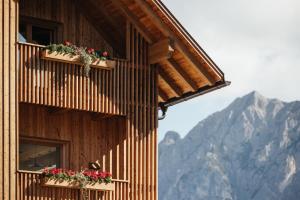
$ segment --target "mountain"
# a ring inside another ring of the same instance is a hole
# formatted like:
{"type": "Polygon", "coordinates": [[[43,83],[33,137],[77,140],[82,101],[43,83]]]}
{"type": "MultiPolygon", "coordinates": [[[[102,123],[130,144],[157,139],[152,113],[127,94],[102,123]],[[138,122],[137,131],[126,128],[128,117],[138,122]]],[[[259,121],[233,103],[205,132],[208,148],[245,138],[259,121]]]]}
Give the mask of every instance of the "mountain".
{"type": "Polygon", "coordinates": [[[300,101],[288,103],[275,99],[267,99],[257,92],[253,92],[243,97],[238,98],[222,111],[213,114],[197,124],[184,138],[180,138],[179,133],[169,131],[159,145],[159,200],[300,200],[300,101]]]}

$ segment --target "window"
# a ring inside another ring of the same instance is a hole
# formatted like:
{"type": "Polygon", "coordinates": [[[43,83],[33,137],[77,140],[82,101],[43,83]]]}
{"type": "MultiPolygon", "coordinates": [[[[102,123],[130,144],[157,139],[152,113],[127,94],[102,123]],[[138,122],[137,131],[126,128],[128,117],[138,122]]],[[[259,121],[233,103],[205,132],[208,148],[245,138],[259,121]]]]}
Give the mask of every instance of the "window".
{"type": "Polygon", "coordinates": [[[19,169],[22,170],[33,171],[37,171],[41,170],[46,167],[53,168],[58,167],[64,167],[65,157],[65,144],[61,142],[46,140],[27,138],[21,138],[19,146],[19,169]]]}
{"type": "Polygon", "coordinates": [[[56,31],[49,29],[36,26],[32,26],[32,42],[35,43],[41,44],[43,45],[47,45],[54,42],[54,32],[56,31]]]}
{"type": "Polygon", "coordinates": [[[22,16],[20,17],[19,32],[19,41],[22,42],[27,42],[36,44],[47,45],[51,43],[57,43],[59,39],[60,40],[62,32],[61,29],[61,24],[56,22],[45,20],[29,17],[22,16]]]}

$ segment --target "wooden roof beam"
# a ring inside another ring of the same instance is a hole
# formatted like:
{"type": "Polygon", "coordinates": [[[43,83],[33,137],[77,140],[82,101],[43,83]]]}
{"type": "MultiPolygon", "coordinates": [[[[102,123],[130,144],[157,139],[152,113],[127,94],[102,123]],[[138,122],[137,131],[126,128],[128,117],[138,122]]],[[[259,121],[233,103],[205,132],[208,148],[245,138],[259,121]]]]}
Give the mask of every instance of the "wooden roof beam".
{"type": "Polygon", "coordinates": [[[162,96],[158,95],[158,102],[161,103],[159,102],[164,102],[164,100],[160,97],[162,96]]]}
{"type": "Polygon", "coordinates": [[[137,19],[132,13],[121,0],[112,0],[112,1],[115,5],[119,7],[123,14],[124,15],[125,15],[130,22],[135,25],[136,29],[141,33],[148,43],[152,44],[154,40],[153,36],[150,35],[148,31],[142,23],[138,20],[137,19]]]}
{"type": "Polygon", "coordinates": [[[177,72],[177,73],[180,77],[193,91],[197,91],[199,89],[197,85],[194,81],[190,79],[189,75],[187,74],[185,70],[183,70],[181,66],[173,59],[171,59],[173,58],[169,59],[165,61],[173,70],[177,72]]]}
{"type": "Polygon", "coordinates": [[[158,73],[159,75],[166,83],[172,90],[177,96],[181,96],[184,92],[177,86],[167,73],[165,73],[162,69],[160,65],[158,68],[158,73]]]}
{"type": "Polygon", "coordinates": [[[188,47],[186,47],[178,42],[175,43],[175,48],[179,50],[177,51],[180,51],[184,57],[189,63],[193,68],[201,74],[202,74],[205,81],[209,83],[209,85],[213,85],[217,82],[209,73],[203,66],[203,64],[197,60],[187,48],[188,47]]]}
{"type": "MultiPolygon", "coordinates": [[[[174,41],[174,45],[177,50],[182,53],[187,60],[197,71],[201,73],[209,84],[210,85],[214,85],[216,82],[212,76],[203,66],[203,63],[199,62],[189,50],[181,40],[177,39],[177,37],[162,21],[153,11],[149,6],[147,2],[143,0],[134,0],[142,9],[152,20],[154,23],[166,37],[171,37],[174,41]]],[[[204,60],[206,65],[210,66],[210,63],[201,55],[200,55],[203,59],[204,60]]]]}
{"type": "Polygon", "coordinates": [[[151,64],[155,64],[168,59],[172,57],[174,50],[173,45],[170,39],[168,38],[166,38],[166,39],[158,41],[157,43],[152,44],[149,48],[149,63],[151,64]]]}
{"type": "Polygon", "coordinates": [[[164,91],[160,88],[158,88],[158,94],[161,99],[165,102],[167,102],[169,99],[168,95],[164,92],[166,91],[164,91]]]}

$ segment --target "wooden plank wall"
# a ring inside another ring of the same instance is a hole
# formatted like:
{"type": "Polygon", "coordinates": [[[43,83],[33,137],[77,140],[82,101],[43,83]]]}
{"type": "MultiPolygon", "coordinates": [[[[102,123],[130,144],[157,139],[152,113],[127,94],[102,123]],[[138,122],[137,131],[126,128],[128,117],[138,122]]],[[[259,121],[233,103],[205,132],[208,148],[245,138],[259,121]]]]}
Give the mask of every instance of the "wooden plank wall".
{"type": "MultiPolygon", "coordinates": [[[[157,83],[157,73],[155,67],[150,67],[148,60],[148,44],[132,25],[128,26],[127,53],[129,60],[118,60],[116,69],[109,71],[93,68],[89,78],[82,76],[82,68],[74,65],[40,60],[38,55],[41,47],[37,45],[19,45],[19,73],[20,89],[19,102],[26,103],[51,106],[67,109],[86,111],[110,115],[125,116],[125,137],[122,142],[123,146],[115,145],[116,152],[124,152],[123,162],[117,164],[117,158],[123,156],[117,155],[111,158],[112,166],[121,169],[115,171],[115,176],[129,181],[129,190],[125,196],[118,199],[129,199],[138,200],[145,199],[153,200],[157,199],[157,83]]],[[[21,1],[20,10],[21,15],[62,22],[63,26],[63,38],[81,45],[97,48],[104,48],[112,51],[110,45],[105,42],[101,36],[78,9],[71,0],[56,0],[52,1],[36,0],[21,1]]],[[[25,117],[20,117],[21,122],[25,127],[29,124],[24,122],[25,117]]],[[[85,150],[82,154],[88,154],[90,150],[85,150]]],[[[104,199],[114,199],[111,195],[104,199]]],[[[75,168],[79,165],[72,164],[75,168]]],[[[38,194],[32,197],[37,198],[38,194]]],[[[41,108],[31,108],[35,110],[41,108]]],[[[109,137],[104,139],[109,141],[109,137]]],[[[87,114],[86,118],[91,117],[87,114]]],[[[111,126],[114,124],[112,119],[111,126]]],[[[40,136],[38,132],[36,136],[40,136]]]]}
{"type": "Polygon", "coordinates": [[[17,82],[16,63],[16,43],[18,14],[18,4],[13,0],[1,0],[0,7],[0,96],[1,94],[0,103],[0,199],[10,200],[15,199],[16,179],[15,170],[16,170],[17,126],[17,113],[18,109],[17,104],[17,87],[16,80],[17,82]]]}
{"type": "Polygon", "coordinates": [[[49,1],[41,0],[20,0],[20,15],[23,16],[32,17],[45,20],[50,20],[56,22],[62,23],[62,40],[57,42],[63,42],[64,40],[68,40],[77,45],[81,46],[85,46],[97,49],[104,50],[108,51],[112,56],[113,52],[111,47],[103,38],[95,28],[96,25],[91,24],[86,18],[80,9],[76,7],[74,0],[53,0],[49,1]]]}
{"type": "MultiPolygon", "coordinates": [[[[117,67],[111,71],[107,71],[99,69],[91,71],[89,79],[81,75],[82,70],[79,66],[41,61],[37,55],[39,47],[28,45],[20,45],[20,96],[19,94],[20,102],[27,103],[59,107],[60,108],[81,110],[96,113],[104,113],[108,115],[125,116],[125,136],[122,141],[122,146],[115,144],[116,152],[123,152],[123,158],[124,162],[119,163],[115,161],[122,157],[120,153],[111,160],[113,166],[122,170],[117,170],[115,173],[124,179],[129,181],[129,191],[128,196],[123,199],[141,200],[145,199],[153,200],[157,199],[157,72],[155,67],[148,64],[148,44],[131,24],[129,28],[128,45],[128,61],[118,61],[117,67]]],[[[107,119],[109,129],[115,127],[112,117],[107,119]]],[[[23,122],[25,117],[20,117],[21,126],[27,127],[29,122],[23,122]]],[[[41,136],[42,133],[35,131],[36,136],[41,136]]],[[[43,112],[32,116],[43,116],[43,112]]],[[[105,141],[109,141],[109,137],[103,137],[105,141]]],[[[85,129],[89,130],[89,125],[85,125],[85,129]]],[[[82,152],[88,154],[89,150],[82,152]]],[[[73,117],[73,114],[65,119],[73,117]]],[[[21,129],[23,134],[26,133],[21,129]]],[[[68,128],[64,130],[68,132],[68,128]]]]}
{"type": "Polygon", "coordinates": [[[130,199],[137,200],[150,199],[157,200],[157,128],[158,124],[157,113],[158,108],[157,97],[157,80],[158,78],[156,66],[150,66],[148,60],[148,45],[139,32],[130,24],[129,30],[130,29],[129,43],[130,45],[128,54],[130,59],[131,67],[136,67],[140,69],[130,73],[127,78],[129,87],[128,89],[129,103],[127,117],[128,115],[127,126],[127,149],[128,165],[127,176],[131,184],[130,183],[131,188],[130,199]]]}
{"type": "MultiPolygon", "coordinates": [[[[89,162],[93,162],[99,159],[103,171],[108,171],[112,173],[114,179],[120,180],[124,180],[124,167],[126,163],[127,156],[124,150],[124,142],[126,138],[126,118],[121,116],[108,116],[101,114],[96,115],[90,112],[78,111],[66,111],[62,110],[58,111],[45,106],[39,106],[32,104],[20,104],[20,125],[19,132],[21,137],[47,139],[55,141],[61,141],[69,153],[65,155],[63,168],[78,170],[87,168],[89,162]]],[[[73,199],[74,195],[79,196],[78,192],[66,189],[55,189],[38,187],[39,179],[38,174],[30,173],[19,173],[18,180],[19,187],[18,192],[19,199],[33,198],[40,199],[42,197],[50,199],[54,199],[62,196],[67,199],[73,199]]],[[[103,196],[110,197],[114,200],[119,196],[125,197],[128,186],[127,182],[121,182],[115,186],[117,191],[113,193],[90,193],[91,197],[103,196]]]]}
{"type": "Polygon", "coordinates": [[[120,116],[109,117],[105,115],[96,115],[88,112],[80,111],[57,111],[45,106],[38,106],[31,104],[21,104],[19,110],[20,110],[20,114],[19,132],[21,137],[38,138],[45,138],[51,140],[66,141],[66,145],[68,149],[69,153],[64,160],[65,164],[65,168],[77,170],[88,167],[88,163],[96,161],[98,158],[101,162],[102,170],[111,172],[114,175],[113,178],[118,179],[124,179],[124,175],[122,167],[125,161],[126,155],[124,155],[124,142],[126,135],[126,118],[120,116]]]}

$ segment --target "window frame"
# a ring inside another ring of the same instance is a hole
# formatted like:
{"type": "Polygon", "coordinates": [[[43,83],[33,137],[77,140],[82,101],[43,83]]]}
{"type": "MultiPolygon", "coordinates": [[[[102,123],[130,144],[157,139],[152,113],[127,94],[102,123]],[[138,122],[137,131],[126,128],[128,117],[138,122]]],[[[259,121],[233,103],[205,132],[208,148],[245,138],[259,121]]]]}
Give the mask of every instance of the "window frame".
{"type": "Polygon", "coordinates": [[[52,43],[58,43],[62,42],[63,34],[63,24],[59,22],[48,20],[32,17],[20,15],[19,25],[24,24],[26,29],[26,43],[31,43],[35,42],[32,39],[32,27],[35,26],[41,28],[52,30],[53,30],[53,38],[52,43]]]}
{"type": "MultiPolygon", "coordinates": [[[[20,147],[21,141],[30,144],[34,144],[47,146],[56,147],[60,147],[60,168],[69,168],[70,160],[69,161],[70,156],[69,147],[69,141],[59,140],[48,139],[44,138],[32,137],[24,136],[20,136],[19,139],[19,145],[20,147]]],[[[18,162],[17,167],[18,171],[27,171],[29,170],[24,170],[20,169],[20,162],[19,158],[20,154],[18,149],[18,162]]],[[[30,169],[29,172],[35,172],[37,171],[32,171],[30,169]]]]}

